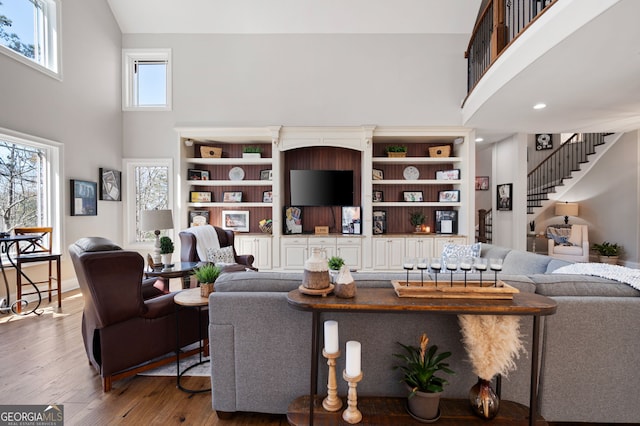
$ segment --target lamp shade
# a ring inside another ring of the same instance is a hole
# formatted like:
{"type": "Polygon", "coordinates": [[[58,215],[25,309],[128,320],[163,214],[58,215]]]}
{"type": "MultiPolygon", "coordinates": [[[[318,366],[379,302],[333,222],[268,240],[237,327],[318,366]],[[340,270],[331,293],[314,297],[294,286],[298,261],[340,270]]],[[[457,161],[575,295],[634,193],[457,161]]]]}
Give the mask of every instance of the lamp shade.
{"type": "Polygon", "coordinates": [[[563,203],[557,203],[555,206],[555,214],[558,216],[568,216],[577,217],[579,212],[579,203],[574,203],[565,202],[563,203]]]}
{"type": "Polygon", "coordinates": [[[152,231],[169,229],[173,229],[172,211],[168,209],[163,210],[144,210],[141,212],[140,223],[140,229],[143,231],[152,231]]]}

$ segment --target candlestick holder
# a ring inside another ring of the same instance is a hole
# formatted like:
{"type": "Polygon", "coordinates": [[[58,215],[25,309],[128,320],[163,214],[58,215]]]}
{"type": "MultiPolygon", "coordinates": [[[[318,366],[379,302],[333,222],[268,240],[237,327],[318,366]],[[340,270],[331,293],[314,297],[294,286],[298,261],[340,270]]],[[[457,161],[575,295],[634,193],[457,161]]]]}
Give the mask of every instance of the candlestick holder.
{"type": "Polygon", "coordinates": [[[343,420],[350,424],[359,423],[362,419],[362,413],[358,410],[357,405],[357,383],[362,380],[363,374],[361,371],[359,375],[353,377],[347,375],[346,370],[343,370],[343,376],[344,380],[348,382],[348,393],[347,402],[348,406],[342,415],[343,420]]]}
{"type": "Polygon", "coordinates": [[[328,393],[322,402],[322,405],[325,410],[329,412],[334,412],[339,410],[342,406],[342,400],[337,395],[336,361],[336,359],[341,355],[339,350],[335,353],[328,353],[323,349],[322,353],[325,358],[327,358],[327,363],[329,368],[328,373],[328,383],[327,385],[328,393]]]}

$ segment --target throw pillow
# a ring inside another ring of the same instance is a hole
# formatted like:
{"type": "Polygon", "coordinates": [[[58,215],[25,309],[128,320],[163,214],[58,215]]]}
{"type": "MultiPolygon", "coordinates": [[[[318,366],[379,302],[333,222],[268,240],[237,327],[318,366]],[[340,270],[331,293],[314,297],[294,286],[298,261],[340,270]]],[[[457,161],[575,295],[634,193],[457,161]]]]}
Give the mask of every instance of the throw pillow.
{"type": "Polygon", "coordinates": [[[571,228],[561,227],[548,227],[547,232],[547,238],[553,239],[556,245],[570,245],[568,241],[571,233],[571,228]]]}
{"type": "Polygon", "coordinates": [[[446,262],[448,257],[454,256],[460,259],[466,257],[479,257],[481,252],[481,243],[476,243],[471,245],[447,244],[444,245],[442,253],[442,268],[445,269],[446,267],[446,262]]]}
{"type": "Polygon", "coordinates": [[[235,263],[235,259],[232,245],[218,249],[208,248],[207,251],[207,261],[215,264],[216,265],[227,264],[231,264],[235,263]]]}

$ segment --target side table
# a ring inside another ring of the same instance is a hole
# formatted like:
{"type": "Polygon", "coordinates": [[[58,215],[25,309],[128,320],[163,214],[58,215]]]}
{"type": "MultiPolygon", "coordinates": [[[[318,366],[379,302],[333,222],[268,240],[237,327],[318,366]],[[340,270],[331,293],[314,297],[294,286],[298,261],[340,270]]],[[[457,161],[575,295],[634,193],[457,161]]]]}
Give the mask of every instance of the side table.
{"type": "Polygon", "coordinates": [[[201,393],[210,391],[211,388],[195,390],[186,388],[181,385],[181,378],[186,372],[195,367],[210,361],[203,359],[204,341],[202,334],[202,328],[200,311],[204,308],[208,308],[208,297],[202,297],[200,292],[201,290],[199,287],[182,290],[175,295],[174,300],[177,310],[190,307],[198,310],[199,352],[199,360],[180,372],[180,341],[179,336],[180,332],[179,315],[176,313],[176,379],[177,387],[181,390],[188,393],[201,393]]]}
{"type": "Polygon", "coordinates": [[[157,277],[163,280],[165,291],[169,291],[169,280],[172,278],[182,278],[183,281],[182,288],[187,290],[190,286],[190,277],[193,273],[195,267],[198,266],[199,262],[177,262],[171,267],[145,270],[145,277],[157,277]]]}

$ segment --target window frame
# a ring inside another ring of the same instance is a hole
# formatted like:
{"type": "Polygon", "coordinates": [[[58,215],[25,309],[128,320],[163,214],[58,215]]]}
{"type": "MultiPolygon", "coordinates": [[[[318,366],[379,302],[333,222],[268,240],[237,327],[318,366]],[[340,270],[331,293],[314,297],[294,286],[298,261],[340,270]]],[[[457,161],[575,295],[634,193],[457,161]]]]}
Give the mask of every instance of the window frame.
{"type": "Polygon", "coordinates": [[[172,72],[171,49],[159,49],[122,49],[122,64],[123,68],[122,79],[122,111],[172,111],[172,72]],[[135,100],[137,94],[135,80],[135,66],[138,61],[162,61],[166,62],[166,79],[165,83],[166,97],[166,105],[137,105],[135,100]]]}
{"type": "Polygon", "coordinates": [[[0,45],[0,52],[13,59],[62,82],[62,39],[59,35],[61,34],[61,0],[39,0],[43,5],[43,19],[38,21],[47,22],[42,29],[41,40],[40,41],[44,50],[42,62],[27,57],[3,45],[0,45]]]}

